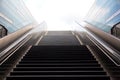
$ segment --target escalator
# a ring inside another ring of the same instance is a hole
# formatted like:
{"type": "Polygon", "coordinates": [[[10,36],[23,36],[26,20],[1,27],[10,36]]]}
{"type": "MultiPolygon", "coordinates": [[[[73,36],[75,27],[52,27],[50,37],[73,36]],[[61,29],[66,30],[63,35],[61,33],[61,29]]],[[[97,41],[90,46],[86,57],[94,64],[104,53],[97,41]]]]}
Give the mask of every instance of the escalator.
{"type": "Polygon", "coordinates": [[[7,80],[23,80],[21,79],[34,80],[44,79],[51,80],[80,80],[84,79],[86,80],[90,79],[95,80],[110,80],[109,76],[107,74],[98,62],[91,53],[86,46],[87,45],[81,45],[74,34],[71,34],[73,33],[69,31],[67,32],[49,32],[44,35],[43,38],[40,38],[38,44],[32,46],[30,50],[26,53],[13,70],[7,78],[7,80]]]}

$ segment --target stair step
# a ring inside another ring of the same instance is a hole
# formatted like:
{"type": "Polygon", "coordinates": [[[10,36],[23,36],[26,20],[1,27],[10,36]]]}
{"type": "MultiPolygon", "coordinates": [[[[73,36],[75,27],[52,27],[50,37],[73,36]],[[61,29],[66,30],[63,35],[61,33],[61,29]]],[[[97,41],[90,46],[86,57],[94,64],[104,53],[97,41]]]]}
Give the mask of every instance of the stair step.
{"type": "Polygon", "coordinates": [[[15,71],[10,74],[12,75],[105,75],[107,74],[103,71],[15,71]]]}
{"type": "MultiPolygon", "coordinates": [[[[39,58],[42,59],[81,59],[79,60],[83,59],[87,59],[91,60],[95,58],[91,57],[86,57],[82,56],[84,57],[35,57],[39,59],[39,58]]],[[[30,58],[29,56],[28,58],[30,58]]],[[[31,58],[32,58],[32,57],[31,56],[31,58]]],[[[33,56],[33,58],[34,58],[34,57],[33,56]]],[[[24,59],[23,58],[23,60],[24,60],[24,59]]]]}
{"type": "Polygon", "coordinates": [[[82,58],[25,58],[21,60],[96,60],[94,58],[88,59],[90,58],[84,58],[86,59],[82,58]]]}
{"type": "Polygon", "coordinates": [[[83,71],[102,71],[104,70],[100,67],[18,67],[13,70],[15,71],[63,71],[61,70],[68,71],[73,71],[77,70],[80,71],[78,70],[83,71]]]}
{"type": "Polygon", "coordinates": [[[62,80],[60,79],[67,80],[83,80],[81,79],[90,80],[88,79],[97,80],[109,80],[109,78],[106,73],[101,67],[87,48],[86,46],[33,46],[23,58],[16,67],[7,79],[8,80],[17,80],[26,79],[33,80],[38,79],[57,80],[62,80]]]}
{"type": "Polygon", "coordinates": [[[50,51],[48,50],[53,51],[51,50],[58,51],[79,51],[83,50],[84,51],[88,51],[87,47],[83,45],[77,46],[72,46],[68,45],[70,46],[33,46],[30,50],[29,52],[31,53],[32,52],[39,52],[40,50],[45,51],[50,51]]]}
{"type": "Polygon", "coordinates": [[[55,62],[60,63],[64,62],[63,63],[69,62],[67,63],[73,62],[86,63],[97,63],[97,61],[95,60],[39,60],[41,61],[37,60],[36,61],[30,60],[23,60],[19,63],[30,63],[28,62],[35,63],[33,62],[38,63],[50,63],[48,62],[53,63],[57,63],[55,62]]]}
{"type": "Polygon", "coordinates": [[[34,55],[26,55],[26,57],[33,57],[31,56],[35,57],[39,57],[49,55],[47,56],[66,56],[70,57],[71,56],[76,56],[74,57],[79,56],[79,57],[84,56],[90,56],[91,57],[93,55],[89,54],[83,54],[79,53],[79,54],[74,53],[70,54],[71,53],[65,54],[67,53],[62,54],[61,53],[59,54],[54,53],[56,54],[52,55],[54,54],[42,54],[36,55],[34,52],[34,55]]]}
{"type": "Polygon", "coordinates": [[[32,63],[34,64],[30,63],[32,64],[20,64],[16,66],[19,67],[36,67],[34,66],[41,67],[73,67],[77,66],[81,67],[79,66],[84,67],[82,66],[86,67],[85,66],[91,67],[89,66],[93,67],[92,66],[96,67],[100,67],[100,65],[96,64],[90,64],[92,63],[87,64],[89,63],[85,64],[62,64],[64,63],[60,64],[36,64],[32,63]]]}
{"type": "Polygon", "coordinates": [[[42,79],[47,80],[109,80],[111,79],[107,76],[103,75],[38,75],[34,76],[33,74],[33,76],[31,75],[29,76],[11,76],[6,79],[9,80],[38,80],[42,79]]]}
{"type": "Polygon", "coordinates": [[[83,56],[77,55],[51,55],[45,56],[47,55],[43,55],[39,56],[27,56],[23,58],[72,58],[70,57],[75,58],[89,58],[87,59],[92,58],[94,57],[91,55],[81,55],[83,56]]]}
{"type": "Polygon", "coordinates": [[[88,63],[99,63],[95,61],[88,61],[90,62],[86,61],[80,61],[72,62],[68,61],[62,62],[64,61],[59,62],[61,61],[57,62],[56,60],[56,62],[52,62],[48,61],[49,62],[36,61],[22,61],[18,63],[20,64],[24,64],[27,63],[25,64],[33,63],[38,64],[47,63],[45,64],[49,63],[47,64],[52,63],[57,63],[55,64],[60,63],[71,63],[71,64],[76,63],[80,63],[81,64],[86,63],[90,64],[88,63]]]}
{"type": "Polygon", "coordinates": [[[46,53],[47,54],[52,54],[48,52],[52,52],[58,54],[64,54],[62,53],[70,54],[74,54],[72,53],[79,54],[89,54],[91,52],[87,49],[88,50],[80,50],[82,49],[76,50],[70,50],[72,49],[64,50],[60,50],[54,49],[48,50],[46,47],[46,51],[42,50],[43,49],[38,50],[34,51],[36,50],[30,51],[29,52],[27,55],[35,55],[33,54],[34,52],[36,56],[37,53],[37,55],[46,53]],[[41,51],[40,52],[40,50],[41,50],[41,51]]]}
{"type": "Polygon", "coordinates": [[[71,55],[75,54],[76,55],[90,55],[92,54],[88,51],[53,51],[46,52],[40,51],[42,52],[34,52],[26,54],[28,56],[34,56],[39,55],[37,56],[43,55],[47,55],[45,54],[49,55],[53,55],[53,53],[55,54],[58,55],[63,55],[64,54],[69,55],[67,54],[71,55]],[[53,52],[51,53],[49,52],[53,52]],[[34,53],[34,54],[33,55],[33,53],[34,53]]]}

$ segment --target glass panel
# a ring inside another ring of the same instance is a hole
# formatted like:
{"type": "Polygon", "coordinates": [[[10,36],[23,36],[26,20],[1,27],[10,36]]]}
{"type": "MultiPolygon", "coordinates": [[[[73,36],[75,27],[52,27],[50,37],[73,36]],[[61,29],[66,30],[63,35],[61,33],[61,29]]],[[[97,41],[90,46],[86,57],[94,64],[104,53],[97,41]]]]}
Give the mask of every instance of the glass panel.
{"type": "Polygon", "coordinates": [[[8,33],[11,33],[16,31],[22,28],[23,27],[25,27],[27,25],[35,22],[34,18],[32,16],[26,6],[25,6],[23,1],[21,0],[0,0],[0,24],[1,24],[6,27],[6,28],[8,31],[8,33]]]}
{"type": "Polygon", "coordinates": [[[113,26],[114,25],[119,22],[120,22],[120,0],[96,0],[96,1],[93,6],[89,12],[89,16],[87,16],[86,21],[100,29],[106,32],[110,33],[111,31],[111,29],[113,26]]]}

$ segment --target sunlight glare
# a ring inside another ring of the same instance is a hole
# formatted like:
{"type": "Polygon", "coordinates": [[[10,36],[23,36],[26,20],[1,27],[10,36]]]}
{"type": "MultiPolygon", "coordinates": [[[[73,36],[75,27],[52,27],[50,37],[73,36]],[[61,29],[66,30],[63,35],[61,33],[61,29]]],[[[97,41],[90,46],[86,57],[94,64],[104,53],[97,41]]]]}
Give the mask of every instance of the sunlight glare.
{"type": "Polygon", "coordinates": [[[72,28],[73,25],[74,27],[74,22],[75,18],[82,18],[82,20],[87,13],[90,8],[94,2],[96,0],[33,0],[35,1],[31,0],[24,0],[24,1],[26,5],[30,11],[31,13],[37,21],[39,23],[43,22],[41,21],[46,21],[46,22],[48,26],[48,30],[71,30],[72,28]]]}

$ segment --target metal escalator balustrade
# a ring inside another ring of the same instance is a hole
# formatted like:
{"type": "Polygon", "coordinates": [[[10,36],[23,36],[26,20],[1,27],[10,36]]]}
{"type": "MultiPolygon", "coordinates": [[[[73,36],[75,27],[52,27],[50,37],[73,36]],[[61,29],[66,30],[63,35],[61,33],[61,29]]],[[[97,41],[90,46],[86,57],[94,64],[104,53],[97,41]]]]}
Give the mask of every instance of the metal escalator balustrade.
{"type": "Polygon", "coordinates": [[[10,56],[14,54],[15,50],[16,51],[28,41],[32,36],[28,34],[25,35],[21,37],[21,38],[17,40],[4,50],[1,52],[0,53],[0,64],[1,66],[3,62],[4,63],[10,56]],[[28,35],[29,35],[29,36],[28,37],[28,35]]]}
{"type": "Polygon", "coordinates": [[[42,34],[42,33],[46,31],[46,27],[45,24],[47,23],[43,22],[41,24],[37,25],[37,27],[34,26],[34,29],[32,24],[26,26],[26,27],[19,30],[11,34],[10,34],[4,38],[1,38],[0,41],[0,46],[1,44],[0,49],[0,64],[1,66],[3,62],[4,63],[10,56],[14,54],[14,52],[15,52],[28,41],[32,38],[32,34],[35,33],[36,29],[41,29],[37,31],[40,31],[38,32],[42,34]]]}
{"type": "MultiPolygon", "coordinates": [[[[104,51],[103,52],[116,66],[120,66],[120,56],[119,45],[118,44],[120,43],[116,43],[120,41],[120,40],[116,38],[111,35],[110,35],[107,33],[101,31],[95,28],[95,29],[90,25],[84,22],[83,23],[85,24],[83,24],[79,22],[75,22],[79,25],[81,25],[79,27],[83,29],[87,34],[86,35],[88,38],[89,39],[100,49],[102,50],[100,51],[104,51]],[[108,41],[109,42],[106,41],[107,39],[108,41]],[[93,31],[96,30],[95,32],[93,31]]],[[[79,34],[79,30],[77,33],[79,34]]]]}
{"type": "Polygon", "coordinates": [[[18,30],[18,31],[8,35],[9,36],[6,36],[0,39],[0,46],[1,44],[0,49],[0,64],[1,66],[3,62],[4,63],[13,53],[14,55],[14,52],[18,50],[20,47],[24,45],[24,43],[25,43],[33,36],[29,35],[28,31],[29,32],[32,28],[32,27],[33,26],[29,25],[27,26],[23,29],[18,30]]]}
{"type": "MultiPolygon", "coordinates": [[[[85,24],[81,24],[81,21],[80,23],[76,22],[79,24],[79,28],[80,28],[84,29],[84,33],[86,33],[86,37],[92,42],[95,44],[91,46],[92,45],[87,45],[87,46],[92,53],[95,57],[97,60],[105,70],[108,74],[110,76],[110,80],[120,80],[120,54],[119,49],[120,51],[119,42],[120,40],[117,38],[109,34],[99,30],[95,28],[91,25],[87,24],[84,22],[83,23],[85,24]]],[[[79,30],[75,33],[79,35],[81,33],[79,30]]]]}
{"type": "Polygon", "coordinates": [[[43,24],[42,22],[39,26],[38,24],[38,27],[37,27],[33,28],[35,29],[29,30],[29,26],[27,30],[26,31],[26,27],[25,30],[22,29],[17,32],[14,33],[7,36],[3,39],[0,39],[0,44],[2,44],[2,41],[3,43],[2,47],[1,45],[0,48],[1,49],[0,52],[1,50],[0,54],[0,80],[4,80],[6,77],[19,61],[25,54],[27,50],[28,51],[30,49],[31,45],[35,43],[36,43],[36,39],[39,38],[37,37],[43,35],[46,30],[45,29],[47,28],[42,28],[45,26],[41,24],[43,24]],[[36,30],[36,28],[38,29],[40,27],[39,35],[35,35],[39,32],[35,32],[36,30]],[[16,35],[20,35],[21,36],[16,36],[16,35]],[[8,41],[10,42],[7,42],[6,41],[8,41]],[[6,43],[5,45],[4,42],[5,43],[6,42],[6,43]],[[23,34],[25,35],[22,35],[23,34]],[[17,38],[19,39],[16,39],[17,38]],[[6,39],[8,40],[5,40],[6,39]],[[32,43],[31,42],[32,40],[32,43]]]}

